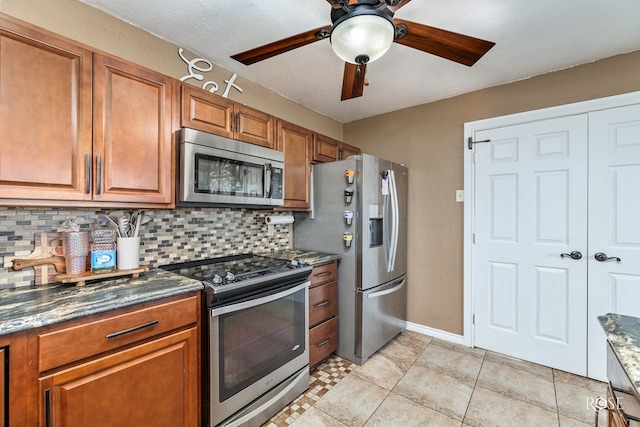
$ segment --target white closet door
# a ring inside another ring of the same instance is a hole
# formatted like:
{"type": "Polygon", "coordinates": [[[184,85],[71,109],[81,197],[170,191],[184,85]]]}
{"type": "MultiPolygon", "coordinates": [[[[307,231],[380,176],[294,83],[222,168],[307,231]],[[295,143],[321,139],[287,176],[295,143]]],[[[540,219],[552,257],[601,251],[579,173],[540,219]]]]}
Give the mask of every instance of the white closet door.
{"type": "Polygon", "coordinates": [[[588,370],[589,377],[606,380],[605,337],[597,320],[597,316],[610,312],[640,317],[640,104],[589,113],[589,283],[588,324],[589,331],[588,370]],[[616,258],[598,262],[594,256],[598,252],[616,258]]]}
{"type": "Polygon", "coordinates": [[[587,366],[586,359],[587,333],[585,323],[587,312],[587,115],[578,115],[476,132],[474,140],[491,139],[491,143],[476,144],[474,226],[475,239],[472,270],[474,287],[475,339],[476,346],[586,376],[587,366]],[[560,255],[579,251],[584,255],[580,260],[560,255]]]}

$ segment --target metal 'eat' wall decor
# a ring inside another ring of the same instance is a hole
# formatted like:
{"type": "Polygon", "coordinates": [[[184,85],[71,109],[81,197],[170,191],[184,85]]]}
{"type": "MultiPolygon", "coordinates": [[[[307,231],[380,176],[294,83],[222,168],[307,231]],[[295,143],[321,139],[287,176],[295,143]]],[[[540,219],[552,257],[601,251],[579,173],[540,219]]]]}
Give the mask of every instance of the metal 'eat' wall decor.
{"type": "MultiPolygon", "coordinates": [[[[185,57],[183,48],[179,48],[178,51],[180,58],[187,64],[188,74],[180,78],[179,81],[184,81],[192,78],[200,81],[204,81],[204,75],[196,72],[202,73],[211,71],[213,68],[213,63],[203,58],[195,58],[190,60],[185,57]]],[[[234,72],[229,79],[224,80],[226,87],[221,96],[227,98],[232,87],[242,93],[243,89],[234,83],[238,75],[234,72]]],[[[203,83],[202,88],[213,93],[218,92],[219,86],[216,82],[210,80],[203,83]]]]}

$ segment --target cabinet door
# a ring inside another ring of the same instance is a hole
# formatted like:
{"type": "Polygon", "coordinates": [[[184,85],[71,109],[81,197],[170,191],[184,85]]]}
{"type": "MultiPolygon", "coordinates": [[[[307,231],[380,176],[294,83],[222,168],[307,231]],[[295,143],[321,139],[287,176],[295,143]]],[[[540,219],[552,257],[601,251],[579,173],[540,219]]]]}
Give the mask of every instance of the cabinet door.
{"type": "Polygon", "coordinates": [[[281,209],[302,210],[308,210],[310,206],[309,202],[310,186],[310,168],[311,160],[310,151],[311,134],[309,130],[293,124],[283,121],[278,121],[277,128],[277,135],[278,149],[284,152],[285,158],[284,162],[285,168],[285,175],[284,179],[285,191],[285,202],[281,209]]]}
{"type": "Polygon", "coordinates": [[[172,202],[172,181],[171,94],[172,79],[159,73],[122,61],[96,54],[94,58],[94,200],[167,204],[172,202]]]}
{"type": "Polygon", "coordinates": [[[340,160],[346,159],[350,156],[352,155],[356,155],[361,153],[361,150],[357,147],[349,145],[350,144],[341,143],[340,152],[340,160]]]}
{"type": "Polygon", "coordinates": [[[313,162],[332,162],[340,159],[340,142],[320,134],[313,134],[313,162]]]}
{"type": "Polygon", "coordinates": [[[40,379],[40,391],[43,404],[40,416],[40,425],[44,427],[107,426],[132,427],[145,426],[198,426],[198,403],[199,397],[197,345],[197,328],[192,328],[62,371],[40,379]]]}
{"type": "Polygon", "coordinates": [[[91,163],[91,98],[92,52],[68,41],[37,31],[31,27],[0,18],[0,133],[2,140],[0,147],[0,198],[33,199],[91,200],[87,162],[91,163]]]}
{"type": "Polygon", "coordinates": [[[8,387],[6,375],[6,361],[7,361],[5,349],[0,347],[0,421],[5,422],[6,418],[7,404],[7,400],[6,391],[8,387]]]}
{"type": "Polygon", "coordinates": [[[239,104],[235,104],[235,138],[242,141],[274,149],[276,148],[274,127],[275,119],[270,115],[246,106],[239,104]]]}
{"type": "Polygon", "coordinates": [[[182,101],[181,104],[181,126],[195,129],[214,134],[232,138],[234,130],[234,103],[227,99],[213,94],[206,91],[187,84],[183,84],[181,92],[182,101]]]}
{"type": "Polygon", "coordinates": [[[27,402],[31,396],[30,389],[28,389],[27,382],[29,377],[26,347],[26,332],[22,332],[6,336],[0,336],[0,426],[22,426],[31,425],[27,420],[27,402]],[[6,424],[8,419],[11,424],[6,424]]]}

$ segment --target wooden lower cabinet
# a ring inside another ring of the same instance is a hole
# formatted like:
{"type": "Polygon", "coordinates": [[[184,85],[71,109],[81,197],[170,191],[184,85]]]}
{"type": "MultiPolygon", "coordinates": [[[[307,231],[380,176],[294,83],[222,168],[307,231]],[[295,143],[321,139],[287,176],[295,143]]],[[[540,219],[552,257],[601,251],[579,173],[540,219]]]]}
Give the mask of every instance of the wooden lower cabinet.
{"type": "Polygon", "coordinates": [[[7,383],[6,372],[6,363],[7,359],[6,354],[6,348],[0,348],[0,421],[2,422],[2,426],[6,424],[7,400],[6,389],[8,389],[7,383]]]}
{"type": "Polygon", "coordinates": [[[19,332],[14,334],[6,336],[0,336],[0,426],[16,427],[29,425],[27,421],[27,407],[25,404],[25,399],[27,384],[26,333],[19,332]]]}
{"type": "Polygon", "coordinates": [[[309,303],[309,323],[310,327],[309,334],[309,366],[312,368],[318,365],[336,351],[338,346],[338,325],[337,308],[338,304],[337,261],[331,262],[314,267],[310,276],[309,303]]]}
{"type": "Polygon", "coordinates": [[[197,426],[197,404],[199,397],[197,385],[197,328],[192,328],[145,343],[138,346],[60,371],[39,379],[40,394],[43,403],[40,425],[44,427],[103,426],[135,427],[140,426],[197,426]]]}
{"type": "Polygon", "coordinates": [[[146,303],[31,330],[27,334],[28,368],[25,396],[28,422],[24,424],[9,424],[48,427],[103,426],[133,427],[146,426],[198,427],[201,423],[200,336],[200,295],[196,293],[146,303]]]}

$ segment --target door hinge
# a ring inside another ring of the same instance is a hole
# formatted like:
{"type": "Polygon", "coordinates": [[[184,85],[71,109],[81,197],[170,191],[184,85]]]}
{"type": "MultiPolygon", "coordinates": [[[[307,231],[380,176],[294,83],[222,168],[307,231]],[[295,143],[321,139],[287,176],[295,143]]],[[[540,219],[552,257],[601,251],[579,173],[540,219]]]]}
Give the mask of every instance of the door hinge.
{"type": "Polygon", "coordinates": [[[472,243],[475,244],[476,242],[476,237],[475,233],[472,233],[472,243]]]}
{"type": "Polygon", "coordinates": [[[472,317],[472,324],[475,325],[475,314],[473,314],[472,317]]]}
{"type": "Polygon", "coordinates": [[[476,162],[477,157],[476,159],[476,153],[473,153],[472,156],[472,161],[475,165],[476,162]]]}

